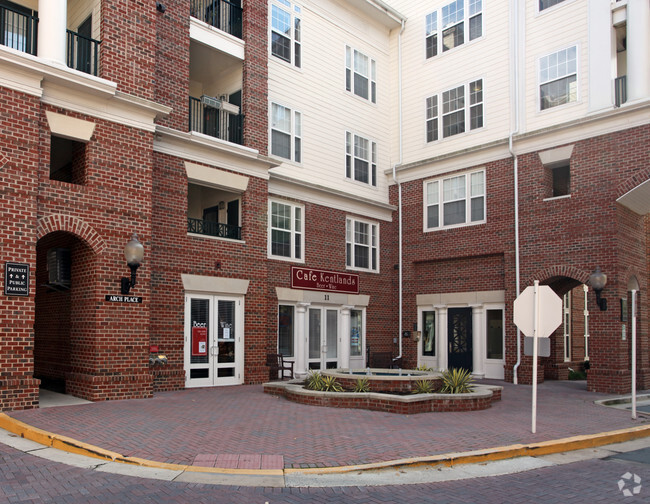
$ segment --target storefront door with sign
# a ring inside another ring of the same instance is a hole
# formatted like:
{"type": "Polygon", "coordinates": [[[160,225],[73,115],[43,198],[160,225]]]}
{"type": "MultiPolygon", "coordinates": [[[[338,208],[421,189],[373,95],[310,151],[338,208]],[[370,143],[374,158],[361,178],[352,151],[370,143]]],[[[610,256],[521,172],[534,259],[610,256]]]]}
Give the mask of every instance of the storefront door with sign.
{"type": "Polygon", "coordinates": [[[191,295],[186,300],[185,363],[186,387],[242,384],[243,380],[243,298],[228,298],[219,296],[191,295]]]}

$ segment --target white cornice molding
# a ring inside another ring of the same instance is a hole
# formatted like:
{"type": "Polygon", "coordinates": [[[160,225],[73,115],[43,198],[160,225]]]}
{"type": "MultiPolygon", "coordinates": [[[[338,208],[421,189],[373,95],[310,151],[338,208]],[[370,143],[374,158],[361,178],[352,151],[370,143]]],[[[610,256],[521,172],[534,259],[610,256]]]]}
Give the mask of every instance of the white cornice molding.
{"type": "Polygon", "coordinates": [[[255,149],[228,142],[202,134],[194,132],[184,132],[161,126],[157,126],[154,141],[154,152],[170,155],[185,160],[204,164],[246,175],[268,180],[269,176],[268,170],[278,164],[267,157],[263,156],[255,149]]]}
{"type": "Polygon", "coordinates": [[[316,204],[379,220],[392,221],[392,213],[398,208],[388,203],[358,196],[353,194],[286,176],[271,173],[271,177],[269,181],[269,196],[275,196],[306,201],[316,204]]]}
{"type": "Polygon", "coordinates": [[[153,132],[155,128],[155,119],[167,115],[171,112],[171,108],[148,100],[123,93],[117,90],[117,83],[65,67],[19,51],[0,46],[0,84],[5,87],[39,97],[42,102],[93,117],[153,132]]]}

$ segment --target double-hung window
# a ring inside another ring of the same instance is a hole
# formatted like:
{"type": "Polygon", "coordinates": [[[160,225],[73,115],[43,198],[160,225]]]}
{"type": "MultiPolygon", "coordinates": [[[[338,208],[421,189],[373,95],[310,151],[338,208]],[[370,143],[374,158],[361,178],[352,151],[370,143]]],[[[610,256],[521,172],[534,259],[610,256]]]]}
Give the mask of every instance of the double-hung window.
{"type": "Polygon", "coordinates": [[[466,85],[461,85],[445,91],[440,94],[427,97],[425,113],[426,138],[427,142],[437,141],[440,137],[446,138],[466,131],[468,123],[470,131],[483,127],[483,79],[478,79],[466,85]],[[439,130],[442,125],[442,131],[439,130]],[[469,105],[467,102],[469,97],[469,105]]]}
{"type": "Polygon", "coordinates": [[[480,170],[424,182],[424,214],[425,230],[432,230],[480,223],[485,222],[485,170],[480,170]]]}
{"type": "Polygon", "coordinates": [[[378,247],[379,243],[378,228],[377,224],[352,218],[346,218],[346,264],[347,268],[374,271],[378,271],[378,247]]]}
{"type": "Polygon", "coordinates": [[[376,62],[364,54],[346,45],[346,90],[362,98],[370,101],[376,104],[376,62]]]}
{"type": "Polygon", "coordinates": [[[271,154],[300,163],[302,151],[302,136],[301,113],[275,103],[271,103],[271,154]]]}
{"type": "Polygon", "coordinates": [[[577,46],[573,46],[540,58],[539,65],[540,101],[540,109],[543,110],[568,103],[573,102],[577,100],[577,46]]]}
{"type": "Polygon", "coordinates": [[[299,68],[301,67],[301,19],[300,21],[301,10],[299,6],[291,4],[288,0],[274,0],[271,5],[271,52],[275,57],[294,65],[299,68]]]}
{"type": "Polygon", "coordinates": [[[304,230],[303,207],[298,205],[277,201],[270,200],[269,203],[269,214],[270,218],[269,235],[269,257],[284,258],[297,261],[303,261],[303,242],[304,230]]]}
{"type": "Polygon", "coordinates": [[[466,40],[471,41],[482,36],[483,32],[482,7],[482,0],[454,0],[438,10],[428,13],[425,18],[425,50],[427,59],[464,44],[466,40]]]}
{"type": "Polygon", "coordinates": [[[377,186],[377,152],[376,143],[365,138],[350,132],[346,132],[346,177],[361,182],[369,184],[373,186],[377,186]]]}

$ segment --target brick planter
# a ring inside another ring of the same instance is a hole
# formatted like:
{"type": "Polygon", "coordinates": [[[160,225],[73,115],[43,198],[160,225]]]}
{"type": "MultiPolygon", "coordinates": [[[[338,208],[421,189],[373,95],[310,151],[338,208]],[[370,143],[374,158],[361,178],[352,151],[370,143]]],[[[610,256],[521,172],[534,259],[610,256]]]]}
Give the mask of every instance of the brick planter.
{"type": "Polygon", "coordinates": [[[465,394],[442,394],[438,393],[426,394],[394,395],[382,393],[326,392],[313,391],[305,389],[302,382],[274,382],[264,384],[264,393],[282,396],[291,401],[306,405],[364,409],[402,414],[411,414],[429,412],[451,412],[484,410],[490,407],[493,401],[500,400],[502,387],[497,386],[475,385],[473,392],[465,394]]]}
{"type": "Polygon", "coordinates": [[[439,390],[442,386],[442,381],[441,374],[436,372],[412,371],[414,370],[403,371],[371,368],[370,372],[375,374],[349,374],[344,370],[325,370],[321,372],[323,376],[334,376],[339,384],[346,390],[353,390],[358,380],[366,378],[371,392],[394,393],[401,393],[410,394],[414,387],[415,382],[420,381],[427,381],[431,383],[433,390],[439,390]]]}

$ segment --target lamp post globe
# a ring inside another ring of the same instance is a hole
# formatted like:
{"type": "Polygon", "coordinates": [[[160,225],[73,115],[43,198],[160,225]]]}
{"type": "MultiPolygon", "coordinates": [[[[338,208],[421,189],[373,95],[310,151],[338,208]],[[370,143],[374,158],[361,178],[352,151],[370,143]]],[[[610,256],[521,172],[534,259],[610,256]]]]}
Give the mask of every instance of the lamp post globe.
{"type": "Polygon", "coordinates": [[[142,262],[144,255],[144,247],[138,238],[137,234],[134,233],[130,239],[125,246],[124,250],[124,254],[126,261],[129,266],[137,264],[139,266],[142,262]]]}

